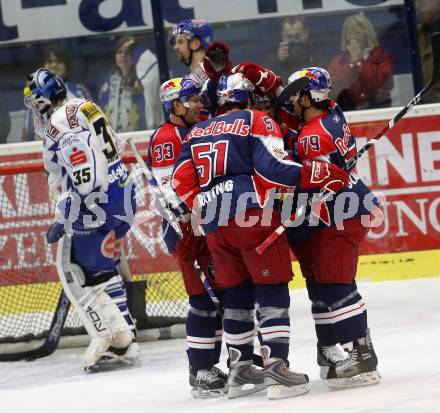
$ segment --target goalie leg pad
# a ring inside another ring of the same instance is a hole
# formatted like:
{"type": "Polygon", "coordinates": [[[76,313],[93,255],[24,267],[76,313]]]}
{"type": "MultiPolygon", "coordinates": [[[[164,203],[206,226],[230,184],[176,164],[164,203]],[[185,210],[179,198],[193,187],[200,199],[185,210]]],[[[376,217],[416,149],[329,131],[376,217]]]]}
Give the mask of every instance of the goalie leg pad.
{"type": "Polygon", "coordinates": [[[96,363],[108,349],[110,345],[121,348],[128,347],[133,339],[132,327],[128,323],[118,306],[105,290],[122,280],[119,276],[112,277],[108,280],[100,284],[92,286],[86,286],[85,276],[80,266],[71,262],[71,239],[65,236],[58,242],[57,261],[57,270],[66,295],[74,305],[80,318],[92,340],[84,356],[84,363],[86,368],[96,363]]]}

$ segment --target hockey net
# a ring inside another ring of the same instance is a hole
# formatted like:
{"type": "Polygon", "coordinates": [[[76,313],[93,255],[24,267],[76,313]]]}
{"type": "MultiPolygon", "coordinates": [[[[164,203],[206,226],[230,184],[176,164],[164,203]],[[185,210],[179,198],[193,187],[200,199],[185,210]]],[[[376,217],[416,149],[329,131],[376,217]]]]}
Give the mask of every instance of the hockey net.
{"type": "MultiPolygon", "coordinates": [[[[50,199],[40,152],[0,157],[0,353],[13,351],[20,344],[27,348],[38,339],[44,339],[51,324],[61,291],[61,287],[56,270],[56,245],[47,245],[45,234],[53,219],[54,205],[50,199]]],[[[124,244],[125,255],[132,281],[128,287],[130,307],[140,329],[165,328],[185,321],[188,305],[183,284],[176,260],[168,254],[160,234],[160,219],[151,208],[148,187],[132,155],[128,153],[124,160],[131,171],[136,183],[137,210],[135,224],[127,235],[124,244]]],[[[78,316],[71,305],[62,335],[70,337],[85,333],[78,316]]]]}

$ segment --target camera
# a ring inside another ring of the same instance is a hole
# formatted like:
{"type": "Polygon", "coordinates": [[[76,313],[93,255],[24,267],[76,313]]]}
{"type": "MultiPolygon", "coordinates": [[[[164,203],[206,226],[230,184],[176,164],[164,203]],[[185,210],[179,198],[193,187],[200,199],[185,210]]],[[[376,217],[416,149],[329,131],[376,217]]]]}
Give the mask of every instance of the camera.
{"type": "Polygon", "coordinates": [[[289,54],[288,61],[293,62],[297,62],[301,65],[307,65],[307,63],[310,59],[309,47],[306,43],[299,39],[295,39],[290,41],[289,41],[288,45],[289,49],[289,54]]]}
{"type": "Polygon", "coordinates": [[[288,43],[289,53],[290,58],[297,59],[303,57],[302,55],[306,52],[306,49],[305,44],[302,40],[298,39],[293,39],[295,40],[292,40],[288,43]]]}

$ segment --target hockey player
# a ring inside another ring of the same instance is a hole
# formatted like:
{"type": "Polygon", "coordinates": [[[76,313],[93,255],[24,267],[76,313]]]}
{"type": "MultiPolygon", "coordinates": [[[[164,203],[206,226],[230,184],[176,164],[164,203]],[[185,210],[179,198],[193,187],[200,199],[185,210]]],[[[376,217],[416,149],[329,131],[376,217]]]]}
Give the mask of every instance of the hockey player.
{"type": "Polygon", "coordinates": [[[199,89],[191,78],[175,78],[161,84],[160,99],[169,116],[169,120],[162,124],[151,137],[148,152],[147,166],[151,171],[155,181],[151,183],[160,190],[169,207],[180,220],[180,225],[184,235],[182,240],[165,219],[162,226],[165,242],[169,251],[178,259],[187,293],[189,297],[190,308],[186,323],[188,348],[187,352],[190,366],[189,379],[192,395],[197,398],[223,396],[228,377],[216,365],[219,361],[223,332],[221,316],[217,311],[193,264],[196,259],[215,291],[217,297],[221,299],[222,291],[217,289],[213,278],[212,259],[204,237],[195,235],[188,222],[189,218],[188,210],[171,188],[171,175],[181,149],[183,140],[191,126],[199,122],[203,106],[198,96],[199,89]]]}
{"type": "Polygon", "coordinates": [[[93,102],[78,98],[66,99],[66,88],[63,80],[46,69],[39,69],[29,76],[24,91],[24,100],[27,107],[38,114],[44,129],[43,154],[44,166],[48,176],[49,191],[57,200],[57,210],[56,219],[49,229],[46,236],[48,243],[58,242],[57,268],[65,293],[73,304],[91,339],[83,358],[85,371],[93,370],[100,367],[104,360],[121,361],[130,364],[137,358],[139,351],[134,334],[134,326],[128,310],[125,286],[118,272],[119,254],[122,239],[129,229],[134,213],[134,186],[129,173],[121,159],[123,144],[116,136],[99,107],[93,102]]]}
{"type": "MultiPolygon", "coordinates": [[[[300,264],[306,283],[312,306],[312,310],[318,342],[318,363],[321,367],[321,377],[327,380],[328,386],[336,388],[376,384],[381,380],[377,368],[377,358],[369,335],[366,306],[357,288],[355,280],[358,257],[358,248],[368,231],[368,227],[362,217],[369,217],[372,210],[376,208],[378,201],[356,174],[354,167],[350,171],[350,184],[320,206],[318,225],[312,223],[313,217],[297,228],[287,228],[287,235],[292,249],[300,264]],[[341,343],[346,351],[341,351],[341,343]]],[[[356,143],[339,106],[327,97],[332,84],[326,69],[311,67],[294,72],[289,79],[290,83],[304,76],[310,79],[308,85],[291,99],[295,108],[295,114],[301,118],[302,123],[291,150],[298,161],[321,159],[343,168],[350,159],[356,155],[356,143]]]]}
{"type": "MultiPolygon", "coordinates": [[[[173,47],[176,54],[177,58],[189,68],[192,77],[197,77],[199,72],[204,70],[200,68],[200,67],[209,44],[213,38],[213,32],[212,28],[208,22],[204,20],[183,20],[173,27],[169,39],[170,43],[173,47]]],[[[206,79],[206,78],[202,72],[202,81],[206,79]]]]}
{"type": "Polygon", "coordinates": [[[292,397],[308,391],[308,375],[291,371],[287,366],[290,334],[288,281],[293,277],[287,240],[282,236],[260,257],[253,248],[263,241],[280,223],[280,214],[270,207],[269,190],[281,187],[295,187],[299,190],[325,186],[337,191],[348,182],[348,175],[337,167],[316,161],[301,165],[284,159],[283,142],[278,125],[262,112],[248,109],[253,85],[240,73],[221,77],[218,86],[218,103],[223,114],[202,122],[193,127],[185,140],[173,174],[173,185],[177,193],[192,210],[200,209],[201,221],[216,268],[216,280],[220,286],[225,287],[223,321],[230,358],[229,398],[237,397],[269,387],[268,398],[292,397]],[[257,316],[262,337],[262,352],[265,370],[258,370],[252,363],[254,332],[253,304],[257,303],[257,316]]]}

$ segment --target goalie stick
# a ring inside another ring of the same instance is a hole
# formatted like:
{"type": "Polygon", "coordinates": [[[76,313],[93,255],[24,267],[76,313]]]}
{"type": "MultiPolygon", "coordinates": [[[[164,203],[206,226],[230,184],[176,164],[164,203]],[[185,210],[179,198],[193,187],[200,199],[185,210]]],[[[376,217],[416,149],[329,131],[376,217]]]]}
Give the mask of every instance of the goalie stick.
{"type": "MultiPolygon", "coordinates": [[[[440,79],[440,32],[436,32],[431,37],[433,60],[433,71],[432,78],[428,84],[404,107],[399,112],[359,150],[355,156],[347,162],[344,169],[349,170],[354,167],[358,159],[362,156],[372,147],[377,143],[379,139],[416,105],[420,102],[422,98],[440,79]]],[[[261,244],[255,248],[256,252],[261,255],[285,230],[287,225],[296,218],[306,213],[307,208],[311,207],[314,202],[322,202],[326,200],[332,192],[327,190],[320,191],[318,199],[310,198],[307,203],[300,206],[297,211],[293,214],[284,222],[265,240],[261,244]]],[[[289,98],[288,94],[296,94],[291,91],[286,92],[287,87],[280,96],[285,100],[289,98]]]]}
{"type": "Polygon", "coordinates": [[[46,337],[42,345],[35,349],[20,352],[10,353],[4,353],[0,354],[0,361],[10,361],[29,360],[33,360],[51,355],[57,348],[61,335],[62,330],[68,314],[70,306],[70,302],[65,294],[63,289],[61,289],[61,293],[58,302],[56,310],[46,337]]]}

